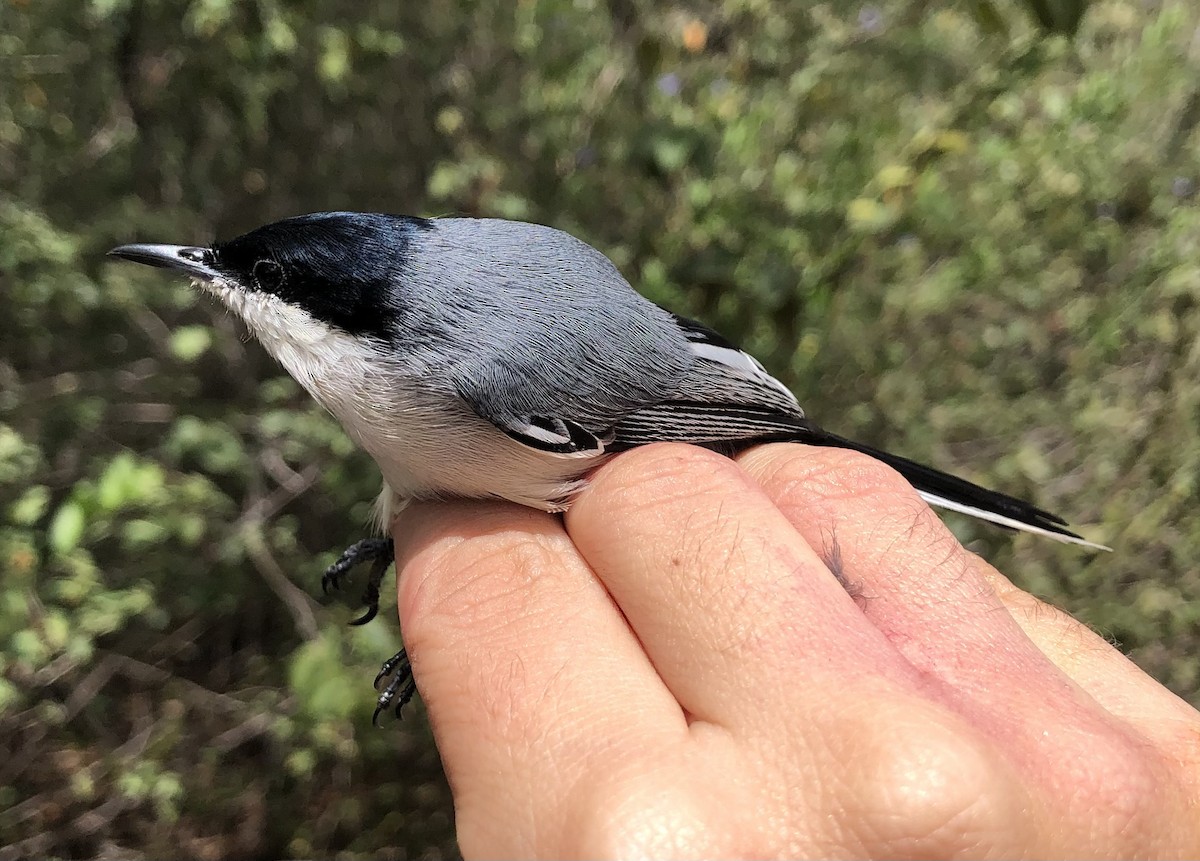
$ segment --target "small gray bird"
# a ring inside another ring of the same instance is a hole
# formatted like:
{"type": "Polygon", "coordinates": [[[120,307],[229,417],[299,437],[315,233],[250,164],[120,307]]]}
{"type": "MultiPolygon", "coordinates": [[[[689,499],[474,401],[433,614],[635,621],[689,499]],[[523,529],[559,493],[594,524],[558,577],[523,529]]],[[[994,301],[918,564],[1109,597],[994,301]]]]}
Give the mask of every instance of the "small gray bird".
{"type": "MultiPolygon", "coordinates": [[[[650,442],[683,441],[730,453],[770,440],[850,448],[873,456],[900,472],[930,504],[1005,526],[1096,549],[1108,549],[1070,533],[1064,520],[1031,504],[825,431],[808,419],[792,393],[751,356],[703,325],[663,310],[637,293],[603,254],[564,232],[538,225],[491,219],[427,218],[331,211],[285,219],[208,248],[142,244],[121,246],[109,253],[124,259],[181,271],[240,315],[264,346],[378,464],[385,480],[378,513],[382,530],[410,500],[451,497],[500,498],[547,511],[564,511],[598,465],[617,452],[650,442]]],[[[361,624],[375,617],[381,580],[394,555],[390,539],[370,539],[351,547],[324,577],[326,590],[360,561],[373,561],[361,624]]],[[[397,710],[416,692],[403,650],[385,664],[375,683],[393,676],[380,698],[376,716],[399,696],[397,710]]]]}

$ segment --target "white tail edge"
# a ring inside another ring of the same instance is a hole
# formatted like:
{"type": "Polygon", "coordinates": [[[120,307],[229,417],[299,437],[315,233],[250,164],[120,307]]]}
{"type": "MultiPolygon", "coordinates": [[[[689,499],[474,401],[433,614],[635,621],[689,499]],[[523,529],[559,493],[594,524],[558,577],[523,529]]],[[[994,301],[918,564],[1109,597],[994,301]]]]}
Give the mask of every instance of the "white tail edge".
{"type": "Polygon", "coordinates": [[[1101,551],[1112,552],[1112,548],[1077,537],[1061,534],[1045,528],[1025,523],[1006,516],[987,511],[968,505],[950,500],[925,491],[918,491],[919,495],[930,505],[970,516],[999,525],[1022,531],[1047,537],[1060,542],[1077,545],[1101,551]]]}

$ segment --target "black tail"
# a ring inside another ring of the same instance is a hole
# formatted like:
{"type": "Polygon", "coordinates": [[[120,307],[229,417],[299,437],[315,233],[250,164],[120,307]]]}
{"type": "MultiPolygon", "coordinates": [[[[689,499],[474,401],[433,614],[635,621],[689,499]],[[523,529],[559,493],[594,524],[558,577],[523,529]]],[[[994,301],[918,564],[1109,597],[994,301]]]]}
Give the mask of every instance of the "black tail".
{"type": "Polygon", "coordinates": [[[849,449],[866,454],[892,467],[914,486],[930,504],[969,515],[1007,528],[1037,533],[1062,541],[1098,549],[1111,549],[1086,540],[1069,530],[1065,520],[1028,502],[975,484],[908,459],[830,433],[807,422],[806,430],[798,435],[798,442],[849,449]]]}
{"type": "Polygon", "coordinates": [[[613,430],[613,438],[606,450],[613,453],[653,442],[675,441],[702,445],[729,455],[766,442],[797,442],[859,451],[892,467],[908,480],[929,504],[975,517],[1002,527],[1034,533],[1065,542],[1106,550],[1111,549],[1088,541],[1068,529],[1065,520],[1026,501],[988,489],[908,459],[825,431],[800,414],[771,406],[689,401],[662,402],[627,415],[613,430]]]}

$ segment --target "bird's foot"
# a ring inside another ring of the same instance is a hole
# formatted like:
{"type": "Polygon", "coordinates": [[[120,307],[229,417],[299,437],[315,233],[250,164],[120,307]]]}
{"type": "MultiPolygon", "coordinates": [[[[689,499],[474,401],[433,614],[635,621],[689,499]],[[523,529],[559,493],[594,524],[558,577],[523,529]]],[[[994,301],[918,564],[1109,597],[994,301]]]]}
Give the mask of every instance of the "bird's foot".
{"type": "Polygon", "coordinates": [[[372,719],[373,724],[379,726],[379,716],[394,705],[395,714],[398,719],[402,717],[402,709],[416,694],[416,685],[410,662],[405,650],[401,650],[384,662],[374,681],[375,689],[379,690],[381,682],[391,676],[391,678],[381,692],[372,719]]]}
{"type": "Polygon", "coordinates": [[[326,570],[321,579],[322,590],[326,594],[341,587],[341,580],[354,568],[368,561],[372,563],[365,592],[362,600],[367,608],[364,614],[349,624],[362,625],[372,620],[378,613],[381,584],[388,568],[394,562],[394,546],[391,538],[372,538],[361,540],[344,551],[337,561],[326,570]]]}
{"type": "MultiPolygon", "coordinates": [[[[354,568],[369,561],[371,566],[363,601],[367,610],[350,624],[361,625],[370,621],[378,614],[381,583],[387,571],[394,561],[394,546],[391,539],[375,538],[359,541],[346,550],[335,563],[326,570],[322,578],[322,588],[325,593],[340,589],[342,579],[354,568]]],[[[372,721],[377,726],[381,714],[393,707],[397,718],[401,718],[402,708],[415,697],[416,687],[407,653],[403,649],[385,662],[374,680],[374,688],[379,691],[382,681],[391,677],[380,693],[372,721]]]]}

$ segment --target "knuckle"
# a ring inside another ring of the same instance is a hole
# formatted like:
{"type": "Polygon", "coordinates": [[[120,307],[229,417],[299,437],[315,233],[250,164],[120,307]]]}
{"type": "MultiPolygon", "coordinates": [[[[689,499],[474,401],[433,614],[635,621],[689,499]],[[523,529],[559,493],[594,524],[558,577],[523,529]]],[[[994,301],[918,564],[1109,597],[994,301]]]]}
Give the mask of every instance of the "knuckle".
{"type": "Polygon", "coordinates": [[[578,795],[569,814],[559,857],[598,857],[619,859],[685,857],[728,857],[730,846],[716,833],[714,819],[697,792],[681,783],[661,777],[653,772],[642,771],[633,775],[624,775],[578,795]]]}
{"type": "Polygon", "coordinates": [[[945,713],[929,714],[928,709],[916,706],[905,713],[905,724],[892,723],[881,731],[887,734],[874,739],[873,766],[848,787],[854,804],[848,821],[855,822],[864,845],[876,847],[884,854],[927,856],[954,854],[969,848],[963,842],[997,838],[1011,833],[1013,822],[1019,821],[1024,803],[1018,784],[980,738],[945,713]]]}

